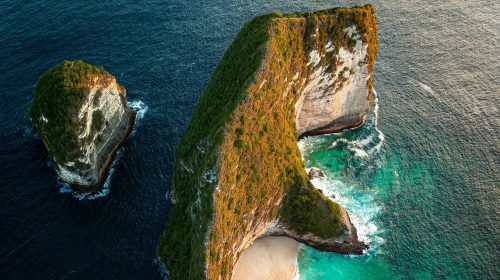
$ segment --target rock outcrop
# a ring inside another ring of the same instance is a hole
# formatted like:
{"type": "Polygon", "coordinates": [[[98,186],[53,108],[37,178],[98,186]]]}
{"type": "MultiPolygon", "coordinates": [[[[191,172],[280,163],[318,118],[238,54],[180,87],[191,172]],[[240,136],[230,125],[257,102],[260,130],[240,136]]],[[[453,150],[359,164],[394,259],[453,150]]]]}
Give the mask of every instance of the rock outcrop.
{"type": "Polygon", "coordinates": [[[231,279],[234,267],[241,253],[257,238],[268,235],[285,235],[321,250],[350,254],[361,254],[367,245],[358,241],[356,231],[344,209],[326,197],[312,185],[304,168],[297,141],[302,136],[332,132],[360,125],[371,106],[371,80],[377,48],[377,26],[373,6],[367,5],[362,7],[338,8],[313,13],[282,15],[278,12],[258,17],[246,24],[227,51],[212,75],[206,90],[201,96],[188,126],[178,145],[170,199],[173,206],[157,250],[160,267],[165,268],[171,279],[231,279]]]}
{"type": "Polygon", "coordinates": [[[314,135],[336,132],[362,124],[371,106],[371,93],[368,82],[371,78],[371,74],[368,70],[368,44],[363,42],[355,25],[343,29],[354,46],[350,48],[342,46],[337,50],[331,41],[327,41],[324,52],[314,49],[310,52],[310,62],[313,66],[313,71],[309,78],[308,84],[303,88],[296,104],[296,125],[299,136],[314,135]],[[322,63],[325,54],[337,51],[333,60],[322,63]],[[328,70],[331,64],[335,64],[335,71],[328,70]]]}
{"type": "Polygon", "coordinates": [[[38,134],[43,141],[53,160],[53,165],[62,180],[68,183],[78,190],[90,190],[99,186],[108,168],[119,145],[126,139],[133,125],[135,114],[129,107],[126,100],[126,91],[124,87],[117,83],[116,79],[102,68],[93,66],[80,61],[64,61],[64,62],[44,72],[35,87],[31,115],[34,126],[38,134]]]}
{"type": "Polygon", "coordinates": [[[343,234],[335,237],[325,238],[320,237],[312,233],[298,233],[290,229],[287,225],[277,222],[268,227],[264,233],[257,238],[268,236],[286,236],[321,251],[335,252],[343,254],[350,254],[359,255],[363,254],[366,249],[368,249],[368,245],[361,241],[358,241],[357,231],[352,223],[346,210],[341,208],[343,228],[343,234]]]}
{"type": "Polygon", "coordinates": [[[309,170],[308,175],[310,179],[319,178],[324,178],[325,176],[324,171],[320,169],[314,167],[309,170]]]}

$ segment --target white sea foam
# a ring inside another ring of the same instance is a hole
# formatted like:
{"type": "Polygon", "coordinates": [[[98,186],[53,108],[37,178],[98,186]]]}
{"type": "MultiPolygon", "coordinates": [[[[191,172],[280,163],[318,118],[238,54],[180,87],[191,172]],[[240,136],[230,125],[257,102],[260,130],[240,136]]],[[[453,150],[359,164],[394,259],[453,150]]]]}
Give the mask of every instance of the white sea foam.
{"type": "Polygon", "coordinates": [[[330,145],[329,149],[330,148],[334,148],[340,143],[344,143],[349,144],[349,140],[348,140],[344,138],[341,138],[336,140],[330,145]]]}
{"type": "Polygon", "coordinates": [[[350,142],[352,145],[357,147],[362,148],[366,146],[372,142],[373,140],[373,136],[372,134],[367,137],[368,138],[356,140],[350,142]]]}
{"type": "Polygon", "coordinates": [[[102,189],[97,192],[78,192],[73,190],[70,185],[62,181],[58,177],[58,183],[60,187],[60,193],[68,193],[72,195],[79,200],[91,200],[101,198],[107,196],[110,192],[111,184],[113,175],[118,164],[124,152],[124,147],[118,149],[115,159],[114,159],[108,172],[104,183],[103,184],[102,189]]]}
{"type": "Polygon", "coordinates": [[[376,219],[380,214],[381,210],[374,200],[374,193],[362,191],[359,186],[347,184],[339,180],[324,178],[316,178],[311,181],[316,188],[321,189],[324,195],[343,206],[348,212],[354,226],[356,227],[358,235],[358,239],[369,244],[370,244],[370,252],[376,251],[383,239],[379,236],[381,232],[376,223],[376,219]]]}
{"type": "MultiPolygon", "coordinates": [[[[383,146],[385,140],[385,136],[383,132],[378,128],[378,109],[379,111],[378,97],[376,92],[374,89],[374,103],[373,118],[372,123],[369,122],[365,124],[366,128],[373,128],[374,131],[368,137],[361,139],[350,140],[342,137],[342,133],[335,134],[340,137],[333,142],[332,143],[329,148],[334,148],[341,143],[347,144],[347,149],[353,152],[356,157],[366,158],[372,156],[379,151],[383,146]],[[377,141],[373,147],[367,150],[364,149],[375,141],[377,141]]],[[[299,145],[305,145],[304,143],[299,145]]]]}
{"type": "Polygon", "coordinates": [[[141,120],[142,119],[144,118],[145,114],[149,109],[149,108],[143,101],[139,100],[135,101],[129,101],[128,103],[129,107],[135,111],[136,111],[136,117],[133,129],[132,128],[131,136],[135,135],[136,129],[136,128],[141,120]]]}
{"type": "MultiPolygon", "coordinates": [[[[345,179],[329,174],[330,170],[326,169],[327,178],[314,178],[311,181],[316,188],[321,189],[324,195],[337,202],[347,210],[353,224],[356,228],[360,240],[370,244],[370,248],[367,253],[380,253],[380,247],[385,241],[382,237],[383,230],[377,226],[377,220],[380,215],[382,210],[375,200],[376,190],[363,188],[347,178],[345,179]]],[[[345,149],[352,151],[355,156],[363,158],[363,161],[372,159],[380,151],[383,146],[385,138],[384,134],[378,127],[378,112],[379,106],[377,93],[374,90],[374,109],[371,117],[361,129],[360,135],[369,135],[359,139],[350,139],[346,138],[348,134],[342,132],[335,135],[336,139],[328,146],[328,149],[339,148],[338,145],[343,144],[345,149]]],[[[332,138],[320,137],[309,137],[299,141],[299,145],[306,167],[310,167],[307,159],[309,154],[321,147],[320,149],[324,149],[327,140],[332,138]]]]}
{"type": "Polygon", "coordinates": [[[378,137],[379,141],[376,146],[372,148],[369,152],[370,156],[377,152],[381,149],[385,140],[385,136],[383,132],[378,128],[378,121],[379,117],[378,113],[379,109],[378,95],[377,93],[373,88],[374,98],[374,113],[373,111],[374,117],[374,128],[377,133],[378,133],[378,137]]]}
{"type": "MultiPolygon", "coordinates": [[[[292,278],[292,280],[300,280],[300,274],[299,270],[298,255],[297,258],[295,260],[295,270],[294,274],[292,278]]],[[[303,244],[299,243],[298,248],[299,254],[301,249],[302,251],[302,247],[300,246],[304,246],[303,244]]]]}
{"type": "Polygon", "coordinates": [[[353,147],[352,147],[348,149],[354,152],[356,156],[361,157],[367,157],[370,155],[362,149],[357,148],[353,147]]]}
{"type": "Polygon", "coordinates": [[[414,81],[423,89],[427,92],[431,94],[435,94],[434,90],[428,85],[417,80],[414,81]]]}
{"type": "Polygon", "coordinates": [[[300,276],[299,269],[298,260],[296,263],[296,269],[293,277],[292,280],[300,280],[300,276]]]}

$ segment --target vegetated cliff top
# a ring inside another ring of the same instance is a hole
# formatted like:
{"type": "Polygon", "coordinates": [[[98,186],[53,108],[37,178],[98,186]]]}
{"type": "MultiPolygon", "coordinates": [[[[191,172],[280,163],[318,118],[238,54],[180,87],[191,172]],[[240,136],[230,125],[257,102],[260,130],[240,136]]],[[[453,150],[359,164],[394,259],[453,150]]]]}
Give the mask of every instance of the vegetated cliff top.
{"type": "MultiPolygon", "coordinates": [[[[327,38],[332,41],[338,51],[340,46],[348,48],[353,47],[345,28],[355,25],[364,43],[368,44],[368,67],[371,74],[377,49],[377,26],[373,6],[367,5],[362,7],[338,8],[313,13],[282,15],[278,12],[257,17],[243,27],[212,74],[206,90],[201,96],[188,126],[177,147],[171,194],[173,206],[157,250],[157,255],[168,271],[170,279],[230,279],[234,265],[245,244],[272,222],[278,221],[297,233],[311,233],[323,239],[337,237],[343,233],[343,225],[339,206],[319,193],[308,180],[297,144],[294,105],[298,98],[301,85],[290,81],[306,81],[312,70],[308,63],[311,49],[324,50],[327,38]]],[[[371,77],[367,82],[371,86],[371,77]]]]}
{"type": "Polygon", "coordinates": [[[89,92],[89,88],[93,85],[95,77],[99,76],[103,80],[111,80],[115,78],[103,68],[91,65],[80,60],[70,61],[65,60],[60,64],[45,71],[40,78],[37,83],[34,90],[34,97],[30,113],[35,128],[39,136],[43,138],[50,153],[57,162],[64,162],[73,158],[78,151],[77,132],[79,125],[76,120],[76,115],[89,92]]]}

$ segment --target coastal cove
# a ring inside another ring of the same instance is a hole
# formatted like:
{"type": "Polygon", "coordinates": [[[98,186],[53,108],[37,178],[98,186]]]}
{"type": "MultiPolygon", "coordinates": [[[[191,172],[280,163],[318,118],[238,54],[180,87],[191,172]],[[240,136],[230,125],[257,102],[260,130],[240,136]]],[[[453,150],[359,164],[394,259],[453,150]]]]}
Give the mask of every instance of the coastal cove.
{"type": "Polygon", "coordinates": [[[322,193],[348,210],[360,240],[368,244],[371,248],[364,251],[364,255],[358,256],[352,255],[346,256],[318,251],[303,244],[299,245],[293,239],[282,237],[265,237],[258,239],[243,252],[233,274],[233,280],[244,279],[315,279],[332,278],[349,279],[358,278],[367,279],[372,277],[374,272],[380,280],[393,277],[387,266],[371,261],[372,257],[381,252],[380,246],[384,244],[384,240],[381,236],[381,230],[377,229],[376,219],[380,214],[380,209],[374,202],[372,194],[363,189],[355,190],[341,182],[346,178],[340,174],[345,172],[350,168],[360,168],[355,166],[343,167],[338,162],[353,162],[362,158],[363,162],[368,163],[374,159],[378,159],[378,153],[382,150],[385,137],[378,127],[378,118],[379,102],[377,94],[375,93],[373,110],[363,125],[336,133],[328,135],[307,137],[299,141],[299,147],[311,180],[316,188],[320,189],[322,193]],[[354,265],[359,261],[364,262],[363,267],[354,268],[357,272],[346,275],[339,267],[354,265]],[[331,159],[335,159],[336,163],[332,164],[331,159]],[[321,169],[314,166],[321,166],[326,172],[321,169]],[[324,153],[320,157],[315,154],[324,153]],[[283,238],[278,241],[274,238],[283,238]],[[314,173],[309,172],[314,169],[314,173]]]}
{"type": "MultiPolygon", "coordinates": [[[[1,53],[0,86],[3,90],[0,102],[0,179],[4,188],[0,196],[1,238],[0,243],[0,279],[161,279],[154,264],[157,244],[172,209],[169,197],[174,167],[174,151],[189,122],[196,104],[216,66],[244,23],[257,16],[279,10],[284,13],[314,11],[340,6],[365,5],[363,1],[204,1],[194,4],[188,1],[148,2],[122,0],[90,4],[79,1],[35,1],[23,2],[6,0],[0,3],[1,53]],[[59,185],[44,146],[33,130],[28,112],[37,80],[44,70],[64,60],[81,59],[92,64],[104,66],[126,88],[130,107],[140,107],[135,127],[113,162],[103,192],[94,199],[76,198],[59,185]]],[[[288,257],[297,253],[298,279],[497,279],[500,274],[498,248],[499,227],[499,152],[498,132],[500,128],[499,98],[498,43],[500,25],[496,19],[500,6],[497,1],[475,0],[438,2],[430,1],[373,1],[378,19],[379,49],[373,76],[373,87],[378,95],[378,125],[372,111],[363,126],[338,133],[303,138],[298,143],[306,170],[315,166],[325,172],[325,178],[315,178],[312,183],[348,211],[361,239],[371,244],[363,256],[349,256],[318,251],[304,245],[297,245],[298,251],[286,251],[288,257]]]]}

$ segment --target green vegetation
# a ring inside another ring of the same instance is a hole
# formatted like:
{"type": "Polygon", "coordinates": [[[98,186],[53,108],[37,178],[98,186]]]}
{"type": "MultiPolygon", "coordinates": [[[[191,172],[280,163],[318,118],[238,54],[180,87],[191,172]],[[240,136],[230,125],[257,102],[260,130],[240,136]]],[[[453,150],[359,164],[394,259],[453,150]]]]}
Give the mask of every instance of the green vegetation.
{"type": "MultiPolygon", "coordinates": [[[[95,94],[94,93],[93,101],[93,103],[92,101],[94,107],[97,106],[98,106],[100,98],[102,94],[102,91],[101,90],[97,90],[95,94]]],[[[121,94],[120,96],[122,96],[121,94]]],[[[124,96],[123,98],[125,98],[124,96]]]]}
{"type": "Polygon", "coordinates": [[[203,180],[203,174],[205,170],[216,168],[217,152],[224,135],[224,127],[245,93],[246,89],[252,81],[254,75],[261,63],[265,50],[265,43],[267,39],[267,26],[269,22],[269,16],[263,16],[255,19],[243,28],[236,39],[227,51],[212,75],[205,92],[200,98],[194,111],[192,119],[178,145],[176,152],[176,163],[173,176],[173,193],[176,198],[176,203],[171,212],[168,219],[166,229],[159,243],[157,254],[161,260],[169,268],[169,274],[172,279],[203,279],[205,268],[205,246],[206,232],[213,217],[213,184],[203,180]],[[202,153],[197,146],[206,144],[206,150],[202,153]],[[200,202],[195,204],[199,196],[200,202]]]}
{"type": "Polygon", "coordinates": [[[35,87],[34,92],[34,97],[30,113],[35,129],[40,137],[44,140],[50,153],[57,162],[65,162],[75,157],[78,152],[78,144],[77,133],[79,126],[76,120],[76,115],[82,103],[88,95],[88,87],[85,86],[95,75],[110,75],[101,67],[96,67],[79,60],[75,61],[64,61],[60,64],[45,71],[40,78],[35,87]]]}
{"type": "Polygon", "coordinates": [[[92,115],[92,125],[94,129],[100,130],[103,126],[104,122],[104,118],[102,112],[99,110],[95,110],[92,115]]]}
{"type": "Polygon", "coordinates": [[[312,233],[323,238],[336,237],[342,233],[340,206],[326,198],[311,185],[303,167],[301,156],[296,141],[294,105],[299,95],[299,85],[295,84],[287,91],[288,85],[295,75],[299,73],[298,81],[308,78],[310,70],[307,64],[311,47],[324,48],[328,36],[338,46],[349,47],[351,43],[343,29],[355,23],[359,30],[375,30],[376,39],[376,24],[372,7],[368,6],[349,9],[335,9],[316,13],[284,15],[276,12],[256,18],[244,26],[213,73],[206,90],[199,99],[191,120],[177,147],[172,192],[174,204],[157,250],[158,257],[168,270],[170,279],[230,279],[238,248],[246,235],[254,231],[258,224],[265,224],[279,219],[292,230],[301,233],[312,233]],[[321,38],[312,39],[312,30],[320,28],[321,38]],[[210,174],[217,174],[215,180],[210,174]],[[373,24],[370,28],[364,24],[373,24]]]}
{"type": "Polygon", "coordinates": [[[302,234],[309,233],[314,233],[315,235],[325,239],[343,234],[342,227],[343,226],[340,206],[328,199],[325,199],[323,195],[318,192],[310,182],[304,181],[304,177],[296,177],[294,182],[285,198],[281,212],[282,219],[289,227],[302,234]]]}

